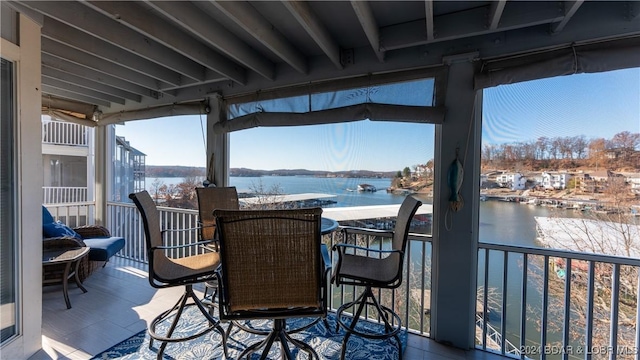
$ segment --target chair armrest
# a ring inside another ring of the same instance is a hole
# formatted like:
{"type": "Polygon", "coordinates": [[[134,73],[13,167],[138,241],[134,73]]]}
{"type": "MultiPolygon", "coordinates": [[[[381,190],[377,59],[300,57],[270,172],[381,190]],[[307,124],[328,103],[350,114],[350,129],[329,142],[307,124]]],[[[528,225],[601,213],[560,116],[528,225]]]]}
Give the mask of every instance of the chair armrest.
{"type": "Polygon", "coordinates": [[[167,250],[185,248],[197,246],[203,246],[214,242],[214,240],[207,240],[205,241],[200,241],[198,242],[181,245],[167,246],[161,246],[152,247],[148,250],[150,251],[161,250],[167,250]]]}
{"type": "Polygon", "coordinates": [[[93,238],[110,237],[110,231],[106,228],[102,226],[98,225],[84,225],[86,226],[81,226],[74,229],[78,234],[84,238],[93,238]]]}
{"type": "Polygon", "coordinates": [[[397,253],[402,254],[405,252],[401,250],[386,250],[376,249],[358,246],[357,245],[345,244],[335,244],[332,249],[334,251],[338,251],[339,255],[343,253],[348,249],[360,250],[369,252],[373,252],[381,254],[386,254],[397,253]]]}
{"type": "Polygon", "coordinates": [[[330,256],[328,250],[327,246],[323,243],[321,246],[321,252],[323,260],[324,266],[324,271],[327,272],[332,269],[332,264],[330,256]]]}
{"type": "Polygon", "coordinates": [[[71,248],[84,247],[86,246],[83,241],[76,238],[66,236],[68,237],[63,237],[47,238],[43,239],[43,251],[53,250],[66,249],[71,248]]]}
{"type": "Polygon", "coordinates": [[[345,235],[352,234],[360,234],[376,236],[393,237],[394,231],[388,230],[371,229],[358,227],[345,226],[341,226],[341,230],[345,235]]]}
{"type": "Polygon", "coordinates": [[[187,231],[191,231],[200,229],[200,227],[195,227],[193,228],[172,229],[165,229],[161,230],[161,233],[170,232],[176,232],[187,231]]]}

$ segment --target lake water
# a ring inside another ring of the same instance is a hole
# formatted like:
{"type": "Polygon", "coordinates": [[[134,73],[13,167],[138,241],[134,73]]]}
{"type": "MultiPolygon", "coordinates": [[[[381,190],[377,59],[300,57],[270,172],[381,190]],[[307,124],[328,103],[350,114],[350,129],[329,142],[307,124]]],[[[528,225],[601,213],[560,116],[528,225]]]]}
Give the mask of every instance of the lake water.
{"type": "MultiPolygon", "coordinates": [[[[239,192],[251,192],[257,188],[268,190],[276,185],[283,194],[320,193],[336,195],[334,199],[337,203],[333,207],[340,207],[397,204],[401,204],[405,196],[387,193],[385,189],[391,185],[391,179],[353,178],[327,178],[300,176],[265,176],[261,177],[230,177],[230,185],[236,186],[239,192]],[[349,191],[357,188],[358,184],[363,183],[371,184],[377,188],[378,192],[369,192],[349,191]]],[[[488,201],[480,203],[480,227],[479,234],[481,242],[532,246],[536,246],[535,216],[548,216],[551,210],[549,208],[494,201],[488,201]]],[[[180,183],[183,178],[157,178],[167,185],[180,183]]],[[[147,190],[156,178],[146,178],[147,190]]],[[[423,198],[422,201],[431,201],[423,198]]]]}

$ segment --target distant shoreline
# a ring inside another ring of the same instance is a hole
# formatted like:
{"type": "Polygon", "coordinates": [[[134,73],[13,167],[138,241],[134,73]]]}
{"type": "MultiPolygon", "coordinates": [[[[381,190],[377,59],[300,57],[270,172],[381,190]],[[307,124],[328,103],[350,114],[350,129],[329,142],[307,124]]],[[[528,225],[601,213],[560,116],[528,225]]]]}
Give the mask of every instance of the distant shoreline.
{"type": "MultiPolygon", "coordinates": [[[[309,170],[305,169],[287,169],[265,170],[259,170],[243,168],[231,168],[229,171],[229,176],[236,177],[251,177],[274,176],[302,176],[325,177],[350,178],[393,178],[398,173],[393,171],[380,171],[362,170],[340,171],[309,170]]],[[[206,169],[202,167],[168,166],[164,166],[146,165],[145,177],[152,178],[169,178],[202,177],[206,176],[206,169]]]]}

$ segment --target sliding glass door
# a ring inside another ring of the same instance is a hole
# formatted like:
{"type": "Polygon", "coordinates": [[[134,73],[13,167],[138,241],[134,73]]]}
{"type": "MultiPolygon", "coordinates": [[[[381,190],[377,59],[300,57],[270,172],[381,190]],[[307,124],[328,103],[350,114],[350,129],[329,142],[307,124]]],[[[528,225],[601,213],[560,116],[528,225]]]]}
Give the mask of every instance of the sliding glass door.
{"type": "Polygon", "coordinates": [[[0,90],[0,155],[0,204],[0,328],[1,342],[3,343],[17,334],[17,310],[16,306],[17,300],[17,243],[15,214],[16,214],[15,156],[14,152],[15,92],[14,63],[0,58],[1,67],[0,74],[1,81],[0,90]]]}

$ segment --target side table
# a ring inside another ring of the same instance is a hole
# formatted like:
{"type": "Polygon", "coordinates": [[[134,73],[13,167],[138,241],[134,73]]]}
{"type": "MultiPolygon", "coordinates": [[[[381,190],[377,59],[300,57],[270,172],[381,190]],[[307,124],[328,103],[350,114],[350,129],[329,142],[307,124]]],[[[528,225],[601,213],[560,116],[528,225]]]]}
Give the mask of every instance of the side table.
{"type": "Polygon", "coordinates": [[[68,294],[68,280],[72,277],[79,288],[86,294],[87,291],[78,278],[78,269],[80,261],[83,257],[87,256],[89,252],[89,247],[80,247],[82,248],[67,249],[48,251],[43,252],[43,258],[42,260],[43,268],[49,266],[59,264],[63,264],[65,265],[63,273],[60,278],[43,279],[43,285],[56,284],[62,283],[63,287],[63,293],[67,308],[70,310],[71,306],[68,294]],[[71,269],[73,265],[73,271],[71,269]]]}

